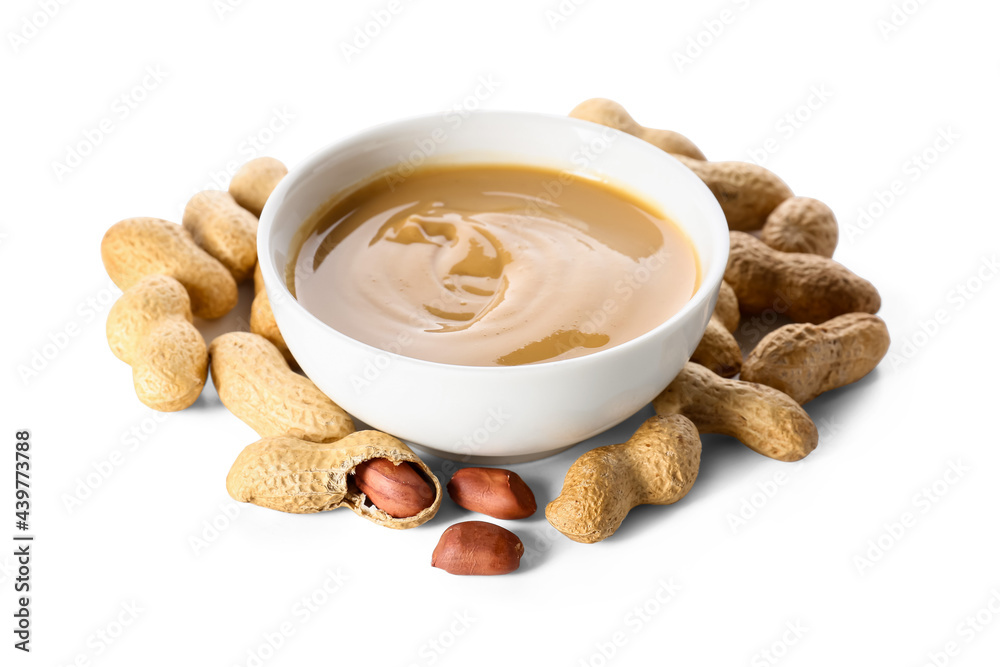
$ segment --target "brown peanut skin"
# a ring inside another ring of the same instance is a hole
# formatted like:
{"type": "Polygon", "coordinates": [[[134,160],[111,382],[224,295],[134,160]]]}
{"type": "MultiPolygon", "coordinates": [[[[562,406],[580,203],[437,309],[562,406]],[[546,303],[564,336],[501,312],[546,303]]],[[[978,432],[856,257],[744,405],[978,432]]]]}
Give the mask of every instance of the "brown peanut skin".
{"type": "Polygon", "coordinates": [[[277,348],[259,335],[245,332],[231,332],[218,337],[209,346],[212,378],[222,403],[236,416],[253,428],[262,437],[288,435],[305,440],[320,442],[331,442],[344,437],[354,431],[354,425],[349,415],[328,397],[309,379],[292,371],[277,348]]]}
{"type": "Polygon", "coordinates": [[[850,312],[876,313],[881,305],[880,295],[873,285],[833,260],[817,255],[802,253],[786,253],[774,250],[749,234],[738,232],[730,232],[730,254],[724,278],[734,289],[742,313],[752,315],[772,310],[786,315],[795,322],[819,323],[850,312]]]}
{"type": "Polygon", "coordinates": [[[560,495],[546,506],[546,516],[551,525],[572,540],[583,543],[594,543],[605,539],[613,534],[633,507],[644,504],[666,505],[676,502],[688,493],[696,480],[700,464],[701,442],[694,424],[685,417],[678,415],[652,417],[647,420],[626,443],[596,448],[582,455],[567,472],[560,495]]]}
{"type": "Polygon", "coordinates": [[[760,341],[748,357],[743,370],[742,378],[747,381],[763,384],[783,392],[799,403],[804,404],[825,392],[860,380],[875,368],[888,351],[890,343],[889,332],[884,322],[877,316],[864,313],[849,313],[818,325],[808,324],[791,324],[778,328],[760,341]]]}
{"type": "Polygon", "coordinates": [[[652,402],[658,415],[684,415],[692,421],[700,433],[716,433],[735,437],[752,450],[770,458],[787,462],[801,460],[816,448],[819,437],[815,424],[799,404],[782,392],[764,385],[722,378],[700,365],[688,362],[669,386],[652,402]]]}
{"type": "Polygon", "coordinates": [[[354,470],[355,483],[375,507],[396,518],[405,518],[414,516],[431,506],[435,499],[435,492],[431,487],[408,462],[395,463],[386,459],[376,458],[361,463],[354,470]]]}
{"type": "Polygon", "coordinates": [[[395,529],[406,529],[420,525],[433,518],[439,508],[442,494],[439,482],[430,470],[405,444],[390,435],[376,431],[359,431],[332,443],[311,442],[288,436],[280,436],[265,438],[246,447],[236,459],[227,477],[226,488],[233,499],[284,512],[295,513],[312,513],[347,507],[360,516],[379,525],[395,529]],[[418,468],[433,486],[435,499],[430,506],[413,516],[400,518],[394,517],[370,503],[352,482],[353,474],[358,466],[371,459],[386,459],[393,463],[405,461],[418,468]]]}
{"type": "Polygon", "coordinates": [[[681,155],[698,160],[705,160],[705,156],[691,140],[677,132],[647,128],[636,122],[621,105],[608,99],[594,98],[583,102],[573,109],[568,116],[596,123],[622,131],[644,140],[669,153],[681,155]]]}
{"type": "Polygon", "coordinates": [[[250,276],[256,264],[256,234],[258,223],[256,216],[239,206],[228,192],[207,190],[195,194],[188,202],[183,213],[182,224],[198,245],[224,265],[230,271],[238,284],[250,276]]]}
{"type": "Polygon", "coordinates": [[[500,575],[509,573],[518,569],[524,550],[523,544],[516,534],[495,524],[479,521],[468,521],[452,525],[445,530],[432,554],[431,565],[454,575],[500,575]]]}
{"type": "Polygon", "coordinates": [[[208,367],[208,355],[204,339],[193,325],[189,296],[181,283],[167,276],[151,275],[141,279],[125,292],[110,310],[106,326],[108,342],[114,354],[132,367],[134,384],[137,396],[147,407],[166,412],[184,409],[196,401],[206,382],[208,367]]]}
{"type": "Polygon", "coordinates": [[[156,218],[130,218],[118,222],[106,232],[101,245],[102,260],[111,279],[124,292],[145,276],[159,274],[173,277],[184,286],[189,295],[194,316],[210,319],[218,318],[228,313],[237,303],[238,295],[236,282],[230,272],[223,265],[197,245],[189,233],[180,225],[156,218]]]}
{"type": "Polygon", "coordinates": [[[289,172],[284,164],[274,158],[268,157],[261,157],[250,161],[243,165],[232,178],[229,187],[229,193],[240,206],[259,218],[269,196],[280,181],[289,172]]]}
{"type": "Polygon", "coordinates": [[[838,242],[838,224],[834,213],[827,205],[815,199],[806,197],[792,197],[779,205],[769,216],[761,232],[761,240],[771,248],[784,252],[817,254],[826,257],[832,257],[838,242]]]}
{"type": "Polygon", "coordinates": [[[507,520],[523,519],[533,515],[537,508],[535,497],[528,485],[515,473],[508,470],[493,468],[462,468],[453,475],[446,488],[453,501],[464,509],[485,514],[498,519],[507,520]]]}
{"type": "Polygon", "coordinates": [[[748,231],[761,229],[773,211],[783,202],[793,196],[791,189],[777,176],[765,168],[752,163],[730,161],[726,162],[706,162],[692,159],[682,156],[674,156],[696,174],[712,191],[724,212],[730,230],[748,231]]]}

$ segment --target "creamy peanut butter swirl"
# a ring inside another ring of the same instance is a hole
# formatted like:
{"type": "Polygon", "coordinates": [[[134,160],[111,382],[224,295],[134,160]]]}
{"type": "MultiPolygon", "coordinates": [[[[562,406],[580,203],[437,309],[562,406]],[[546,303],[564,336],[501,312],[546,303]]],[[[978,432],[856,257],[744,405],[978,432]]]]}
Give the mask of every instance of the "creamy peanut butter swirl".
{"type": "Polygon", "coordinates": [[[685,305],[698,285],[698,262],[690,242],[675,224],[635,198],[598,181],[564,173],[524,167],[486,165],[421,169],[399,183],[380,178],[334,201],[306,224],[295,264],[293,290],[298,300],[312,313],[342,333],[379,348],[421,359],[464,365],[516,365],[576,357],[625,342],[656,327],[685,305]]]}

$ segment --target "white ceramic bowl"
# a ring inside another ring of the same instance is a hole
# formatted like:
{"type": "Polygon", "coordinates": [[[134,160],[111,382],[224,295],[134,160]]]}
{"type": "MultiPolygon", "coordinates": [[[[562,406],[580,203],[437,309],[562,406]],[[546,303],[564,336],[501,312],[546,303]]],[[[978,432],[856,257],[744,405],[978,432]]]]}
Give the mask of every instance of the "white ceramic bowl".
{"type": "Polygon", "coordinates": [[[725,218],[714,196],[692,172],[658,148],[624,133],[567,117],[511,112],[477,112],[467,116],[443,115],[420,117],[381,125],[325,148],[291,171],[272,193],[259,221],[258,246],[261,270],[277,324],[302,370],[332,399],[363,422],[443,456],[492,462],[528,460],[554,453],[616,425],[650,402],[675,376],[697,346],[712,313],[728,256],[729,238],[725,218]],[[283,280],[292,241],[303,222],[335,194],[402,162],[415,165],[435,163],[518,163],[596,174],[641,195],[658,206],[687,232],[701,260],[702,282],[694,297],[674,316],[650,332],[618,346],[577,358],[515,367],[458,366],[415,359],[377,349],[338,332],[309,313],[291,295],[283,280]]]}

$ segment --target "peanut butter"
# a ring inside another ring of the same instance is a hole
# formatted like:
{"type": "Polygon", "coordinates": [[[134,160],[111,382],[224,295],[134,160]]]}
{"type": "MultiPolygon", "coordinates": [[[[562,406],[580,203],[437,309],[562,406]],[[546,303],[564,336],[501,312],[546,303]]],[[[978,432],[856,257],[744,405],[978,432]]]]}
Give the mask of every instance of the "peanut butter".
{"type": "Polygon", "coordinates": [[[419,359],[460,365],[507,366],[573,358],[615,346],[648,332],[676,313],[699,287],[699,263],[692,244],[678,226],[651,205],[622,190],[590,177],[532,167],[503,164],[425,167],[400,181],[379,178],[333,199],[306,222],[300,232],[289,287],[305,308],[336,330],[375,347],[419,359]]]}

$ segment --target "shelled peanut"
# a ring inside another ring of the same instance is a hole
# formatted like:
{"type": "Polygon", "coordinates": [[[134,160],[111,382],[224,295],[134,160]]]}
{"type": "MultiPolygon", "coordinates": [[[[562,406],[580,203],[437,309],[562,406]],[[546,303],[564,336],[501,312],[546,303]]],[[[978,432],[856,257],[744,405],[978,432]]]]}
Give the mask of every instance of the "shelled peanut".
{"type": "Polygon", "coordinates": [[[344,507],[377,524],[396,529],[417,527],[434,517],[439,508],[442,494],[440,484],[427,466],[403,443],[390,435],[376,431],[358,431],[334,442],[313,442],[286,435],[267,437],[246,447],[236,459],[227,477],[227,491],[235,500],[290,513],[314,513],[344,507]],[[407,472],[379,479],[376,497],[370,497],[359,487],[357,476],[361,467],[362,481],[371,479],[371,462],[382,460],[407,472]],[[381,508],[376,503],[387,500],[387,509],[381,508]]]}
{"type": "Polygon", "coordinates": [[[467,521],[454,524],[445,530],[433,552],[431,565],[457,575],[496,575],[510,573],[518,568],[524,552],[523,543],[513,532],[491,523],[479,521],[467,521]]]}
{"type": "Polygon", "coordinates": [[[512,471],[496,468],[481,468],[471,467],[458,470],[452,477],[446,487],[450,496],[455,503],[468,510],[485,514],[500,519],[513,520],[526,518],[535,513],[537,507],[534,494],[521,477],[512,471]]]}

